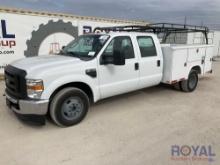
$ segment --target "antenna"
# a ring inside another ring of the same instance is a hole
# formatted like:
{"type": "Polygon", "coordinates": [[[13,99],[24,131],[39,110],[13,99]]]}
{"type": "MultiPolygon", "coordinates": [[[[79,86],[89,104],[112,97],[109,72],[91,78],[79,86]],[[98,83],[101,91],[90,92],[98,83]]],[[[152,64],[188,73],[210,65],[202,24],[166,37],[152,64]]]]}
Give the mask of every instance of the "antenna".
{"type": "Polygon", "coordinates": [[[187,16],[185,16],[184,21],[184,25],[187,25],[187,16]]]}

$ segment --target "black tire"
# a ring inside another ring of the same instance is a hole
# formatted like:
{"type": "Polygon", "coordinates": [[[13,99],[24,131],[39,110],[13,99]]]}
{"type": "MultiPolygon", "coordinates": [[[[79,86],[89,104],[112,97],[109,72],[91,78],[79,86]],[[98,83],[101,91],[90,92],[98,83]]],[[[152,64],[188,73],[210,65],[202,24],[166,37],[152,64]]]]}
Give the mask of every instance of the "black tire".
{"type": "Polygon", "coordinates": [[[81,89],[70,87],[68,87],[58,92],[53,99],[50,106],[50,115],[52,119],[58,126],[65,127],[72,126],[77,124],[81,122],[85,117],[88,111],[89,107],[89,99],[87,95],[81,89]]]}
{"type": "Polygon", "coordinates": [[[189,74],[188,79],[180,82],[180,84],[182,91],[187,92],[192,92],[196,89],[198,82],[198,75],[197,71],[193,70],[191,70],[191,72],[189,74]]]}

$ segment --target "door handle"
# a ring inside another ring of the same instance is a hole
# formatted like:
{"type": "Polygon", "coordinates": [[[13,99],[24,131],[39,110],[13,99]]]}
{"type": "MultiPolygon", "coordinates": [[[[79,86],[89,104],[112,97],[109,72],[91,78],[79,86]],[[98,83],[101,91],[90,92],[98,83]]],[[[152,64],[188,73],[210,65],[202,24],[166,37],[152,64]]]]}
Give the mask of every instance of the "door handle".
{"type": "Polygon", "coordinates": [[[157,60],[157,67],[160,67],[161,63],[160,60],[157,60]]]}
{"type": "Polygon", "coordinates": [[[203,56],[202,59],[201,64],[204,64],[205,62],[205,56],[203,56]]]}
{"type": "Polygon", "coordinates": [[[139,63],[135,63],[135,70],[139,70],[139,63]]]}

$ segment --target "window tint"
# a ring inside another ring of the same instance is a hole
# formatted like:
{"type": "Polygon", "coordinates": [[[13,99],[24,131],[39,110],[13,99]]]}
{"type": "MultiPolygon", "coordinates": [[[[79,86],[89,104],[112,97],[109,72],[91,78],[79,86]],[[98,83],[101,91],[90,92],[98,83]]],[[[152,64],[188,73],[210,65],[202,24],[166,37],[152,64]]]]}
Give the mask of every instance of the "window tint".
{"type": "Polygon", "coordinates": [[[118,52],[123,53],[125,54],[125,58],[128,59],[134,58],[134,52],[132,43],[130,37],[121,36],[119,37],[115,37],[110,43],[105,50],[103,54],[105,56],[113,56],[113,52],[114,53],[118,52]]]}
{"type": "Polygon", "coordinates": [[[137,37],[137,39],[139,46],[142,58],[143,57],[147,57],[156,56],[157,54],[154,42],[152,38],[153,37],[149,37],[141,36],[142,37],[137,37]]]}

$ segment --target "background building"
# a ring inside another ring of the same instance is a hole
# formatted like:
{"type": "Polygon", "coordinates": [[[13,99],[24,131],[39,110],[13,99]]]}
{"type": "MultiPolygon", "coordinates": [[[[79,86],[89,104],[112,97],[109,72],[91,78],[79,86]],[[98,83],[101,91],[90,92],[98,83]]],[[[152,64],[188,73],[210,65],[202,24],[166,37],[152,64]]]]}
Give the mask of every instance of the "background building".
{"type": "MultiPolygon", "coordinates": [[[[101,18],[93,17],[89,17],[66,14],[59,13],[39,12],[34,11],[17,9],[7,8],[0,8],[0,16],[1,20],[0,29],[0,74],[3,74],[5,66],[14,61],[22,58],[42,55],[49,54],[55,54],[59,52],[63,46],[70,42],[79,35],[92,32],[96,27],[108,26],[131,25],[145,25],[149,22],[142,21],[122,20],[101,18]]],[[[172,43],[189,44],[204,43],[204,38],[202,34],[198,33],[190,34],[177,34],[169,36],[167,42],[172,43]]],[[[216,31],[211,31],[209,35],[209,43],[215,45],[214,55],[217,56],[220,54],[220,32],[216,31]]]]}
{"type": "Polygon", "coordinates": [[[3,73],[5,66],[14,61],[26,57],[31,57],[41,55],[50,54],[54,54],[58,53],[63,46],[67,44],[79,35],[86,33],[90,33],[97,27],[108,26],[131,25],[146,25],[147,22],[140,21],[122,20],[110,19],[91,17],[80,16],[65,14],[56,13],[40,12],[25,10],[5,8],[0,8],[1,27],[0,34],[0,73],[3,73]]]}

